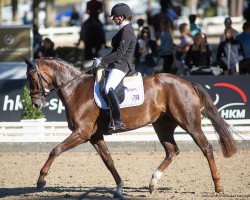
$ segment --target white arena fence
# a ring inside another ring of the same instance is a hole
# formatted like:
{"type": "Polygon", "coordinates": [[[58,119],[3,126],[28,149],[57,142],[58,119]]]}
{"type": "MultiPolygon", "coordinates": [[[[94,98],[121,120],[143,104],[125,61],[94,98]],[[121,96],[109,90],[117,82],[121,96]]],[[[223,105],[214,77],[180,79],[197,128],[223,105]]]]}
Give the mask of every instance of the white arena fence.
{"type": "MultiPolygon", "coordinates": [[[[41,35],[45,38],[45,37],[49,37],[51,40],[55,42],[56,46],[60,46],[65,44],[65,36],[67,39],[67,41],[71,41],[72,46],[73,44],[77,42],[79,38],[80,26],[72,26],[68,27],[58,27],[40,28],[39,31],[41,35]]],[[[205,18],[202,20],[198,19],[197,22],[201,27],[202,31],[208,35],[206,36],[219,36],[223,34],[224,30],[224,21],[225,17],[223,16],[214,16],[216,17],[211,17],[205,18]]],[[[235,29],[240,32],[242,31],[242,25],[244,21],[243,17],[241,16],[239,17],[231,17],[233,24],[234,29],[235,29]]],[[[112,24],[108,24],[110,25],[104,25],[104,29],[106,33],[111,32],[118,29],[117,25],[112,24]]],[[[189,23],[187,17],[181,17],[176,22],[177,26],[184,22],[189,23]]],[[[137,31],[138,27],[137,23],[133,23],[133,28],[137,31]]],[[[175,30],[175,36],[177,37],[180,35],[179,30],[175,30]]]]}
{"type": "MultiPolygon", "coordinates": [[[[71,134],[71,131],[68,129],[67,122],[48,122],[38,122],[38,124],[31,122],[0,122],[0,142],[60,142],[64,140],[67,136],[71,134]]],[[[126,132],[109,135],[105,136],[106,142],[125,142],[132,141],[130,142],[149,141],[158,141],[157,136],[154,131],[152,125],[148,125],[141,128],[126,132]]],[[[239,120],[227,120],[231,127],[239,133],[234,135],[235,140],[250,140],[250,119],[243,119],[239,120]]],[[[210,140],[218,140],[218,136],[213,127],[210,120],[204,119],[202,122],[202,128],[206,136],[210,140]]],[[[184,130],[179,127],[177,127],[175,131],[175,137],[176,141],[191,141],[192,139],[184,130]]]]}

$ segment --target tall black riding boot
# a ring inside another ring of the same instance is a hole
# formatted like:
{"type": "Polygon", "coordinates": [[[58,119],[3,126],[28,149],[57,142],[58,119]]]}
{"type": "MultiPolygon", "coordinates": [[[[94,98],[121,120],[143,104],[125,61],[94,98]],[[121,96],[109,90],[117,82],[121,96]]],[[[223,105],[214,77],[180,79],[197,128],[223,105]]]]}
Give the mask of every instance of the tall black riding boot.
{"type": "Polygon", "coordinates": [[[110,87],[109,92],[107,95],[109,102],[112,113],[113,118],[113,122],[111,121],[109,128],[111,130],[112,130],[116,131],[125,129],[125,126],[120,117],[120,109],[118,100],[114,92],[113,88],[111,88],[110,87]]]}

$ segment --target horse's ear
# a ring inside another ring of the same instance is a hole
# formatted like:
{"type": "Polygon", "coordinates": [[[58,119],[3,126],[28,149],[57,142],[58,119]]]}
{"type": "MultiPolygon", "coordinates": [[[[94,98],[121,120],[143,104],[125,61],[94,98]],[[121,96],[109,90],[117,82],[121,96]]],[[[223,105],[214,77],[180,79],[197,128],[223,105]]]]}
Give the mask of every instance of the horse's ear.
{"type": "Polygon", "coordinates": [[[22,55],[20,55],[21,59],[30,67],[33,66],[33,63],[26,57],[22,55]]]}

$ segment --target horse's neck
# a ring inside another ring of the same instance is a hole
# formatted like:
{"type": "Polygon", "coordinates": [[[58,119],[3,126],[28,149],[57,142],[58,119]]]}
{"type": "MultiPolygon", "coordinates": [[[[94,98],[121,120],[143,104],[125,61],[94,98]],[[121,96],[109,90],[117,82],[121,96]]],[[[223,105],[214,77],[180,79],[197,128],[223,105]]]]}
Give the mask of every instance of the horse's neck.
{"type": "Polygon", "coordinates": [[[65,107],[66,112],[70,112],[72,105],[72,101],[73,103],[73,104],[77,101],[75,100],[81,99],[84,101],[86,101],[86,97],[90,97],[92,95],[88,93],[94,86],[94,81],[93,76],[84,74],[83,74],[79,76],[70,80],[70,83],[66,85],[68,86],[63,87],[59,90],[58,91],[58,95],[60,99],[65,107]]]}
{"type": "Polygon", "coordinates": [[[80,73],[79,71],[66,68],[58,67],[53,69],[54,71],[54,77],[53,86],[58,89],[58,93],[61,100],[65,102],[66,101],[71,97],[75,90],[78,85],[81,81],[86,75],[80,73]]]}

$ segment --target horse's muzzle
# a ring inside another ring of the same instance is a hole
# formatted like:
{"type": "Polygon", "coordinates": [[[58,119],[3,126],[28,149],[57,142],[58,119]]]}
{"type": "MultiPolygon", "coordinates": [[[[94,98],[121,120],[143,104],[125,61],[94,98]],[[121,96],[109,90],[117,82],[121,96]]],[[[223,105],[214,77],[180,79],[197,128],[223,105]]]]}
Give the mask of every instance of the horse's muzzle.
{"type": "Polygon", "coordinates": [[[44,99],[36,99],[32,101],[33,107],[40,109],[43,107],[45,107],[49,105],[49,103],[44,99]]]}

